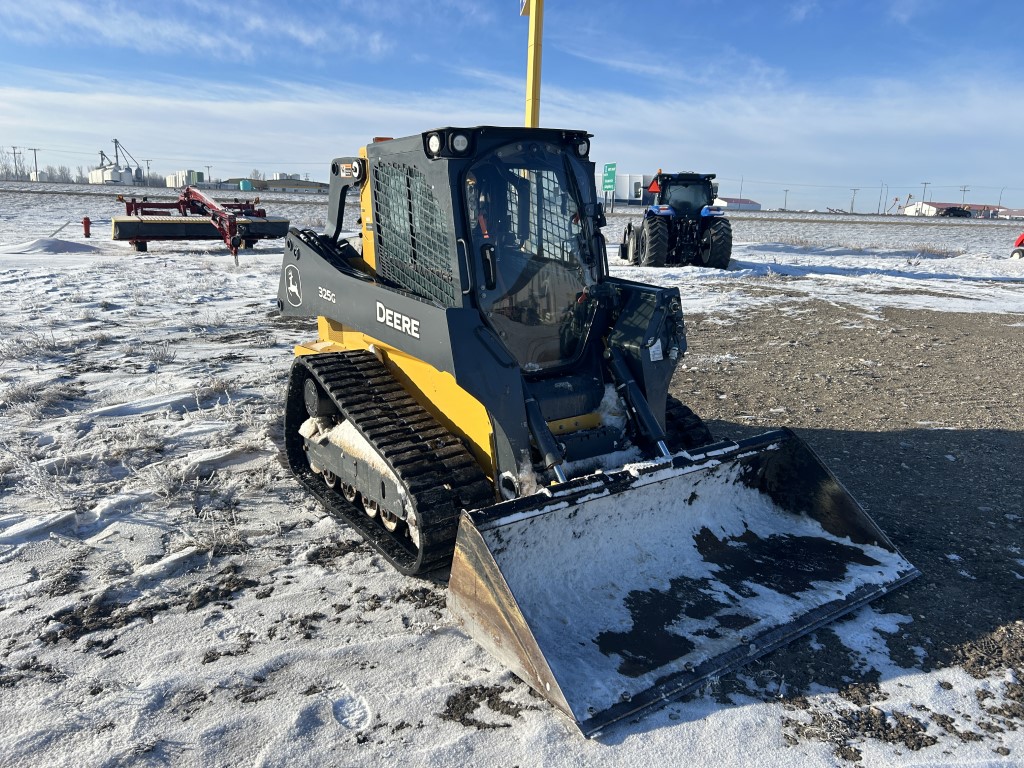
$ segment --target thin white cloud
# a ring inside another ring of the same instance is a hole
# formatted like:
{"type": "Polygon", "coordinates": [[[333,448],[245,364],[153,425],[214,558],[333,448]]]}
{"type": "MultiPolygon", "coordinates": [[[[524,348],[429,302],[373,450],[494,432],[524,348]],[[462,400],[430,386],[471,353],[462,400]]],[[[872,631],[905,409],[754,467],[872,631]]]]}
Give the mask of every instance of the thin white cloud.
{"type": "Polygon", "coordinates": [[[800,0],[791,4],[788,10],[788,14],[791,20],[798,23],[802,22],[819,9],[819,5],[817,0],[800,0]]]}
{"type": "Polygon", "coordinates": [[[494,83],[487,87],[417,94],[345,83],[329,89],[301,83],[270,82],[257,85],[204,83],[170,79],[160,84],[118,81],[64,74],[50,78],[32,70],[33,89],[0,85],[0,101],[6,108],[0,115],[0,136],[39,147],[79,146],[83,162],[94,162],[99,149],[108,149],[110,136],[118,136],[136,157],[153,158],[154,167],[169,173],[193,157],[191,168],[211,161],[218,175],[246,174],[254,166],[287,171],[282,165],[297,164],[316,176],[324,176],[331,157],[354,151],[375,135],[405,135],[448,124],[516,124],[522,121],[518,94],[508,94],[494,83]],[[55,123],[49,116],[58,113],[75,114],[74,124],[55,123]]]}
{"type": "Polygon", "coordinates": [[[694,86],[705,87],[715,87],[724,80],[731,82],[738,80],[764,87],[783,82],[786,76],[783,70],[768,65],[756,57],[730,46],[723,46],[713,60],[694,53],[690,62],[683,54],[669,65],[654,63],[648,57],[609,57],[591,49],[586,48],[571,40],[559,40],[556,44],[561,52],[594,65],[596,79],[602,70],[612,70],[642,77],[653,87],[663,90],[682,86],[689,90],[694,86]]]}
{"type": "Polygon", "coordinates": [[[347,50],[358,47],[362,55],[378,56],[392,49],[390,42],[380,33],[338,18],[329,17],[318,23],[311,23],[306,5],[304,13],[263,2],[234,2],[229,5],[183,0],[168,6],[155,3],[135,4],[105,0],[86,3],[79,0],[55,0],[47,3],[45,14],[29,4],[0,3],[0,38],[33,45],[60,42],[73,45],[92,46],[99,44],[108,48],[133,50],[142,53],[204,54],[214,59],[256,61],[261,47],[294,45],[303,50],[319,53],[326,49],[347,50]]]}
{"type": "Polygon", "coordinates": [[[26,43],[81,42],[97,43],[115,48],[129,48],[142,52],[196,50],[214,53],[233,45],[236,51],[247,51],[251,46],[244,40],[235,40],[225,31],[203,29],[176,19],[152,13],[140,13],[137,6],[108,2],[88,4],[66,0],[56,0],[46,4],[45,13],[40,13],[39,7],[28,4],[6,3],[0,7],[0,37],[26,43]]]}
{"type": "MultiPolygon", "coordinates": [[[[617,162],[621,172],[649,173],[658,167],[715,172],[723,182],[723,193],[735,196],[742,177],[745,197],[774,194],[784,185],[816,195],[807,205],[845,207],[852,187],[906,186],[913,191],[925,177],[935,186],[1009,187],[1002,202],[1024,208],[1024,193],[1015,190],[1011,159],[993,148],[1017,146],[1016,126],[1024,124],[1024,86],[1016,82],[954,79],[945,82],[889,81],[846,85],[830,93],[784,88],[763,88],[737,84],[709,95],[696,91],[652,98],[595,84],[569,88],[546,84],[542,92],[541,125],[585,129],[595,134],[593,156],[596,162],[617,162]]],[[[289,81],[220,84],[169,77],[156,84],[26,70],[14,73],[0,89],[0,136],[5,144],[45,147],[78,147],[86,163],[116,135],[138,157],[154,158],[154,168],[162,172],[212,163],[215,176],[241,175],[253,168],[309,173],[323,179],[330,159],[356,150],[374,135],[407,135],[443,125],[522,124],[524,93],[522,80],[481,69],[459,71],[460,77],[444,79],[464,86],[417,92],[338,82],[322,88],[289,81]],[[53,121],[53,114],[75,115],[74,121],[53,121]]]]}
{"type": "Polygon", "coordinates": [[[421,0],[388,0],[384,2],[368,3],[364,0],[339,0],[338,6],[347,17],[377,22],[414,22],[435,19],[444,19],[446,23],[456,26],[470,25],[475,26],[493,24],[498,18],[507,19],[511,13],[515,13],[514,0],[508,3],[509,8],[502,8],[491,0],[432,0],[428,3],[421,0]]]}
{"type": "Polygon", "coordinates": [[[908,25],[918,17],[929,5],[921,0],[890,0],[888,11],[888,16],[897,22],[904,25],[908,25]]]}

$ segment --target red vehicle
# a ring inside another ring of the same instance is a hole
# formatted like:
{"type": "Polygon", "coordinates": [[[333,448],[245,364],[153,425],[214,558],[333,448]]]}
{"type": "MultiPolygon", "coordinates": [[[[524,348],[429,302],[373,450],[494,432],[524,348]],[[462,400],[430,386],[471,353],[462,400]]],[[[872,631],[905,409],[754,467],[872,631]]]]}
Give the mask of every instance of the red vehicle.
{"type": "Polygon", "coordinates": [[[1017,258],[1024,258],[1024,232],[1022,232],[1015,241],[1012,253],[1012,257],[1017,258]]]}
{"type": "Polygon", "coordinates": [[[257,207],[260,198],[221,204],[194,187],[188,186],[181,191],[177,202],[151,202],[145,196],[141,202],[133,198],[126,200],[121,194],[116,199],[126,205],[126,216],[112,217],[112,240],[128,240],[136,251],[147,252],[150,240],[223,239],[238,265],[238,247],[253,248],[259,239],[286,237],[289,227],[289,219],[267,216],[265,210],[257,207]]]}

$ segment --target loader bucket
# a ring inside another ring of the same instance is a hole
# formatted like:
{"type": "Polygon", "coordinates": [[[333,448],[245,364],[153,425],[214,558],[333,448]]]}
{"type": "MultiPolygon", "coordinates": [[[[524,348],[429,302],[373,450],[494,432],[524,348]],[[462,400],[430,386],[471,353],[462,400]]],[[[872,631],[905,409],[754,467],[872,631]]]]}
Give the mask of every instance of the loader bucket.
{"type": "Polygon", "coordinates": [[[688,693],[706,682],[821,626],[914,578],[918,573],[807,446],[787,429],[736,443],[724,443],[676,456],[670,464],[639,465],[570,481],[547,492],[462,514],[449,585],[448,605],[455,618],[473,638],[578,725],[588,738],[609,724],[688,693]]]}

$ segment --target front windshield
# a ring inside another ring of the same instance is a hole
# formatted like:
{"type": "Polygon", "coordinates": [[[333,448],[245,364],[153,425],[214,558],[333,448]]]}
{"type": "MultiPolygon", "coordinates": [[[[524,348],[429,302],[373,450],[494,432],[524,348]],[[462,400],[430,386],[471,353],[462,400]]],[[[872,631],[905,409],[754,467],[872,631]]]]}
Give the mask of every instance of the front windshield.
{"type": "Polygon", "coordinates": [[[478,301],[486,320],[525,370],[541,370],[571,361],[578,354],[589,323],[590,303],[578,301],[587,283],[586,261],[592,262],[583,226],[585,184],[578,164],[559,146],[544,142],[519,142],[497,149],[472,166],[467,173],[465,187],[476,264],[478,301]]]}
{"type": "Polygon", "coordinates": [[[662,188],[662,203],[670,206],[678,213],[690,213],[700,210],[708,202],[706,189],[702,183],[671,183],[662,188]]]}

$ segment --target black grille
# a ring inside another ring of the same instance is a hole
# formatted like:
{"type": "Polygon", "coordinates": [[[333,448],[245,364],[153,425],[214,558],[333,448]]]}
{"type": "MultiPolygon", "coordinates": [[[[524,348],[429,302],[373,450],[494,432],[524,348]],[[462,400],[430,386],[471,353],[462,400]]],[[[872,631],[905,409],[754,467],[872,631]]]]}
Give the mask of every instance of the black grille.
{"type": "Polygon", "coordinates": [[[529,186],[524,187],[523,193],[532,196],[529,201],[520,201],[520,191],[515,184],[508,184],[507,201],[507,215],[510,222],[518,222],[523,202],[529,206],[530,219],[527,231],[520,232],[525,238],[525,244],[528,249],[544,258],[556,260],[571,260],[571,256],[564,248],[564,243],[573,239],[575,234],[570,223],[571,219],[560,210],[565,191],[560,187],[557,173],[549,170],[520,169],[517,173],[530,182],[529,186]]]}
{"type": "Polygon", "coordinates": [[[541,171],[537,173],[541,196],[541,233],[544,253],[540,255],[550,259],[566,259],[567,255],[562,244],[575,237],[570,224],[571,219],[560,211],[561,200],[565,191],[560,188],[556,174],[552,171],[541,171]]]}
{"type": "Polygon", "coordinates": [[[382,162],[374,165],[374,204],[377,235],[376,268],[380,275],[416,294],[447,307],[456,306],[451,263],[451,242],[448,223],[443,216],[440,205],[424,175],[414,167],[396,163],[382,162]]]}

